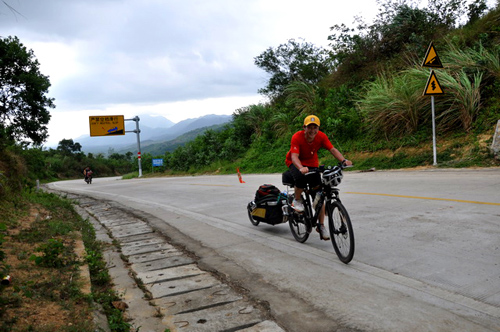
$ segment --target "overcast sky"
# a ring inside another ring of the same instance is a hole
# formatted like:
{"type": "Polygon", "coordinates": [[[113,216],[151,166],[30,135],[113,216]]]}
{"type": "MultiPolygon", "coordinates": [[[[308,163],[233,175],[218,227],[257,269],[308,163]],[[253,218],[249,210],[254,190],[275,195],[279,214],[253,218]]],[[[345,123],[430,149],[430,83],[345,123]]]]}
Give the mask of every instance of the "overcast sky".
{"type": "Polygon", "coordinates": [[[266,84],[268,77],[264,71],[255,66],[253,59],[270,47],[274,48],[293,38],[302,38],[307,42],[326,47],[331,25],[344,23],[351,26],[357,14],[369,21],[377,14],[377,8],[375,0],[311,0],[305,1],[285,0],[40,0],[6,0],[0,3],[0,37],[17,36],[28,49],[32,49],[40,64],[41,72],[49,77],[52,85],[48,96],[55,99],[56,108],[51,110],[48,146],[55,145],[64,138],[76,138],[89,132],[89,115],[123,115],[128,119],[140,114],[161,115],[174,122],[209,114],[232,114],[236,109],[266,100],[256,92],[266,84]],[[12,12],[4,2],[13,7],[17,12],[12,12]]]}

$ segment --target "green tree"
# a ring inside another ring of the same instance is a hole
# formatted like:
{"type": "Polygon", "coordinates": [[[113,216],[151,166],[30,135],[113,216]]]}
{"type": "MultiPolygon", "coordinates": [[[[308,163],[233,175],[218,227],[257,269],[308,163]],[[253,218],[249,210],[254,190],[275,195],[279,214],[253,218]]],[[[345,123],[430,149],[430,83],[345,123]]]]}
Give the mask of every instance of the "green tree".
{"type": "Polygon", "coordinates": [[[277,97],[281,95],[289,84],[294,81],[302,81],[309,84],[316,84],[329,73],[331,69],[328,52],[322,48],[306,42],[298,42],[291,38],[286,44],[279,45],[276,49],[268,48],[265,52],[254,58],[255,65],[264,70],[271,75],[266,87],[259,90],[260,93],[272,97],[277,97]]]}
{"type": "Polygon", "coordinates": [[[373,23],[369,25],[363,22],[362,18],[357,18],[355,29],[349,27],[344,24],[331,27],[332,34],[328,38],[332,51],[332,59],[336,68],[333,80],[337,83],[358,83],[367,79],[373,80],[382,69],[385,62],[394,69],[399,70],[405,68],[408,64],[408,59],[420,58],[431,40],[438,39],[447,33],[456,29],[462,19],[468,15],[470,22],[477,20],[484,12],[487,7],[484,0],[474,0],[467,7],[467,2],[462,0],[429,0],[427,5],[422,8],[417,7],[418,2],[409,0],[378,0],[379,7],[379,13],[373,23]]]}
{"type": "Polygon", "coordinates": [[[27,50],[17,37],[8,37],[0,39],[0,129],[2,135],[18,143],[40,145],[47,139],[48,135],[47,125],[50,119],[50,115],[47,108],[54,108],[53,99],[46,96],[51,83],[48,77],[40,73],[39,64],[32,50],[27,50]]]}
{"type": "Polygon", "coordinates": [[[64,139],[59,142],[57,149],[60,152],[65,155],[70,155],[77,152],[80,152],[82,147],[81,147],[80,143],[72,141],[74,140],[72,139],[64,139]]]}
{"type": "Polygon", "coordinates": [[[468,16],[469,20],[468,24],[471,24],[475,22],[485,13],[488,8],[485,2],[485,0],[475,0],[470,4],[468,6],[468,16]]]}

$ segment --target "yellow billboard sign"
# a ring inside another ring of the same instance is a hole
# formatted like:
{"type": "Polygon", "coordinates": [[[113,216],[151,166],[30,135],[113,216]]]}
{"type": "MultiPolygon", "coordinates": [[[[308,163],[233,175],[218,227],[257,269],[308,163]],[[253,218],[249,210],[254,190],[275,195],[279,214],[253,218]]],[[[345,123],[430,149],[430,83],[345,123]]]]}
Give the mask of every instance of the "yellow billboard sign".
{"type": "Polygon", "coordinates": [[[108,115],[104,116],[89,116],[90,132],[90,136],[106,136],[123,135],[125,134],[124,117],[123,115],[117,115],[111,116],[108,115]]]}

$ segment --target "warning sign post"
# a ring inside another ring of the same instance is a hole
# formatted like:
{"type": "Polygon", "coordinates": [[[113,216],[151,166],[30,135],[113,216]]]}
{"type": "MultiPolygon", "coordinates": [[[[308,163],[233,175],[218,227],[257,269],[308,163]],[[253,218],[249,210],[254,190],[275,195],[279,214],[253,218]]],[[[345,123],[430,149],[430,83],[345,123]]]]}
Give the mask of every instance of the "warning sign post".
{"type": "MultiPolygon", "coordinates": [[[[424,90],[423,95],[431,95],[432,126],[433,134],[433,165],[437,165],[436,133],[435,124],[435,115],[434,96],[444,94],[444,92],[433,69],[431,72],[424,90]]],[[[442,63],[434,47],[432,41],[428,48],[423,61],[422,66],[424,67],[439,68],[443,68],[442,63]]]]}

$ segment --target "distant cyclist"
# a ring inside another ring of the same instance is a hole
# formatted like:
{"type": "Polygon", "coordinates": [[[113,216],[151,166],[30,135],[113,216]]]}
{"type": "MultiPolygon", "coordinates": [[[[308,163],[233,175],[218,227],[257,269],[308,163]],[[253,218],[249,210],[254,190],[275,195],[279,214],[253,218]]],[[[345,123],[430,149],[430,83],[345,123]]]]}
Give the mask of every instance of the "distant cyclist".
{"type": "Polygon", "coordinates": [[[89,182],[89,178],[93,177],[92,176],[92,172],[93,173],[89,166],[87,166],[84,170],[83,172],[84,176],[84,178],[85,182],[89,182]]]}
{"type": "MultiPolygon", "coordinates": [[[[313,180],[311,175],[307,180],[305,174],[309,172],[309,167],[314,168],[320,167],[317,153],[320,148],[324,148],[330,152],[332,156],[346,165],[351,166],[352,162],[346,159],[332,144],[324,132],[319,131],[320,121],[318,117],[314,115],[309,115],[304,120],[303,130],[297,132],[292,136],[290,149],[286,156],[286,164],[289,168],[293,176],[295,182],[294,195],[292,206],[297,212],[304,212],[304,207],[301,196],[308,180],[311,188],[319,186],[321,181],[319,173],[315,173],[313,180]]],[[[324,226],[325,206],[324,204],[318,217],[319,222],[321,226],[316,229],[320,234],[321,240],[330,240],[329,234],[324,226]]]]}

